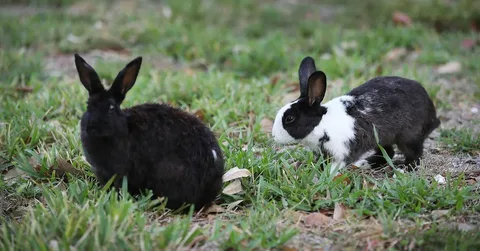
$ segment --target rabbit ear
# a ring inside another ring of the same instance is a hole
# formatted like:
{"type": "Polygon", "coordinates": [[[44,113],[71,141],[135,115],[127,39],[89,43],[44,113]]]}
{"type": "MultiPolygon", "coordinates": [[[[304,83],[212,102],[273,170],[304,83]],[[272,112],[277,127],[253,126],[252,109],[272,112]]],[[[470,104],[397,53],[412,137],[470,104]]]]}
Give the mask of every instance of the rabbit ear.
{"type": "Polygon", "coordinates": [[[317,101],[321,102],[324,98],[326,90],[326,82],[327,82],[325,73],[321,71],[316,71],[309,77],[308,82],[308,93],[309,103],[310,107],[312,105],[317,101]]]}
{"type": "Polygon", "coordinates": [[[83,85],[88,91],[90,95],[93,94],[105,91],[105,90],[101,83],[100,79],[98,75],[92,67],[81,57],[77,54],[75,54],[75,62],[76,68],[78,72],[80,80],[83,85]]]}
{"type": "Polygon", "coordinates": [[[316,70],[314,59],[308,56],[302,60],[298,71],[300,86],[300,90],[301,94],[300,97],[307,97],[308,95],[308,82],[309,78],[316,70]]]}
{"type": "Polygon", "coordinates": [[[137,77],[141,66],[142,61],[142,57],[137,57],[132,61],[125,66],[125,68],[120,71],[114,81],[110,90],[113,94],[117,101],[118,102],[122,102],[125,97],[126,93],[132,88],[135,83],[137,77]]]}

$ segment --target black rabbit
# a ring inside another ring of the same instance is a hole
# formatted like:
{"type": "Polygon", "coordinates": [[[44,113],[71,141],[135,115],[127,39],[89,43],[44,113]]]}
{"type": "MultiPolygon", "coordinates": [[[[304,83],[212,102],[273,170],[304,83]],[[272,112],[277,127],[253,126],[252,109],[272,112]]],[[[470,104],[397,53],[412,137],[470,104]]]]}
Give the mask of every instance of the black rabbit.
{"type": "Polygon", "coordinates": [[[110,89],[105,90],[96,71],[82,58],[75,53],[75,62],[81,83],[88,90],[89,96],[87,104],[87,109],[81,120],[81,139],[85,156],[92,167],[99,182],[104,184],[115,175],[114,187],[120,187],[124,175],[128,179],[128,192],[135,195],[146,189],[152,190],[155,196],[167,198],[167,207],[173,209],[178,208],[184,204],[194,204],[197,210],[211,203],[221,191],[224,168],[223,154],[213,133],[195,116],[166,104],[143,104],[124,109],[119,108],[126,94],[134,85],[142,63],[141,56],[135,59],[119,72],[110,89]]]}
{"type": "Polygon", "coordinates": [[[423,143],[430,133],[440,125],[433,102],[424,88],[416,81],[399,77],[389,76],[374,78],[347,93],[321,105],[326,91],[326,75],[321,71],[317,71],[314,60],[310,57],[305,57],[299,66],[300,97],[281,108],[277,113],[272,132],[273,137],[276,142],[284,144],[293,143],[302,143],[316,152],[322,153],[332,157],[333,161],[331,171],[339,170],[348,165],[354,163],[363,168],[378,167],[386,163],[376,142],[373,130],[374,124],[378,133],[380,144],[386,151],[389,157],[393,157],[394,153],[393,145],[396,144],[405,157],[405,166],[410,170],[417,164],[423,153],[423,143]],[[376,153],[365,160],[360,160],[361,156],[371,150],[375,149],[376,153]]]}

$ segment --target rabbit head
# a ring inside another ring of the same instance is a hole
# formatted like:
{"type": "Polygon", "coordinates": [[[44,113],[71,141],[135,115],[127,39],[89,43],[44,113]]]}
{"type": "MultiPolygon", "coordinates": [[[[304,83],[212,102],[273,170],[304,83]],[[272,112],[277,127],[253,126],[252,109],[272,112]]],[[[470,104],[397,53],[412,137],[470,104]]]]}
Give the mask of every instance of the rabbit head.
{"type": "Polygon", "coordinates": [[[119,73],[108,90],[104,88],[98,75],[94,69],[81,57],[75,53],[75,63],[79,76],[80,81],[87,90],[89,95],[87,103],[87,110],[83,116],[81,122],[86,133],[91,136],[106,137],[116,135],[125,135],[128,131],[128,127],[125,113],[119,108],[127,93],[132,88],[135,82],[141,66],[142,58],[138,57],[126,65],[119,73]]]}
{"type": "Polygon", "coordinates": [[[316,70],[315,62],[311,57],[307,57],[302,60],[298,71],[300,88],[300,95],[298,99],[282,107],[277,113],[273,126],[272,135],[275,141],[282,144],[297,143],[309,135],[320,122],[323,116],[326,112],[326,108],[320,105],[325,96],[326,86],[326,76],[324,72],[316,70]]]}

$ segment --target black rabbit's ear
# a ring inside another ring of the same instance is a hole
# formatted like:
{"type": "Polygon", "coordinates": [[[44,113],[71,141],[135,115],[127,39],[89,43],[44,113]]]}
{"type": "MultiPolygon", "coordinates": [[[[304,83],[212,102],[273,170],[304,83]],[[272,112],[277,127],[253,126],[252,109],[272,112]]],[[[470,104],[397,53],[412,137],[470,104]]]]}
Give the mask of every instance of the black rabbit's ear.
{"type": "Polygon", "coordinates": [[[125,97],[126,93],[132,88],[135,83],[137,77],[141,66],[142,61],[142,57],[138,57],[132,61],[125,66],[125,68],[120,71],[114,81],[110,90],[113,94],[117,101],[118,102],[122,102],[125,97]]]}
{"type": "Polygon", "coordinates": [[[78,72],[80,80],[83,85],[88,91],[90,95],[93,94],[97,93],[102,92],[105,90],[101,83],[100,79],[98,75],[92,67],[81,57],[77,54],[75,54],[75,62],[76,68],[78,72]]]}
{"type": "Polygon", "coordinates": [[[308,82],[309,78],[316,70],[314,59],[308,56],[302,60],[298,71],[300,86],[300,90],[301,94],[300,97],[307,97],[308,95],[308,82]]]}
{"type": "Polygon", "coordinates": [[[316,101],[322,102],[322,99],[323,101],[325,95],[327,82],[325,73],[321,71],[316,71],[309,77],[308,82],[308,90],[309,106],[313,105],[316,101]]]}

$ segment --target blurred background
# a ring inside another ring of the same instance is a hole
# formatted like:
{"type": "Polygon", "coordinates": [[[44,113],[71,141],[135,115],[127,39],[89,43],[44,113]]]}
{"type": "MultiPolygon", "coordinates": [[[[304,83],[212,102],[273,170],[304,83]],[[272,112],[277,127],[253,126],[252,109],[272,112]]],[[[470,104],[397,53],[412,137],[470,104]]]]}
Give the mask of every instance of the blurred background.
{"type": "MultiPolygon", "coordinates": [[[[1,37],[0,78],[5,81],[21,76],[27,77],[50,62],[47,74],[60,75],[71,66],[70,59],[63,62],[62,55],[71,56],[74,52],[99,54],[104,51],[105,56],[131,57],[135,54],[149,57],[155,63],[149,65],[164,69],[186,63],[191,67],[205,70],[213,68],[234,72],[240,76],[259,76],[291,70],[305,54],[324,59],[341,50],[355,55],[344,62],[340,59],[326,64],[326,70],[334,77],[347,74],[345,64],[352,64],[361,69],[363,64],[372,65],[378,64],[382,57],[393,48],[401,47],[409,51],[419,51],[427,47],[432,49],[420,53],[420,61],[430,63],[444,63],[449,61],[454,53],[469,53],[478,45],[478,40],[462,34],[477,33],[480,28],[480,1],[472,0],[326,0],[322,1],[306,0],[183,0],[149,1],[145,0],[95,1],[53,0],[2,0],[0,6],[1,37]],[[445,44],[438,44],[431,35],[442,36],[441,40],[447,40],[445,44]],[[53,57],[45,61],[34,59],[39,55],[53,57]],[[437,50],[448,45],[448,51],[437,50]]],[[[480,63],[478,59],[467,64],[478,71],[480,63]]]]}

